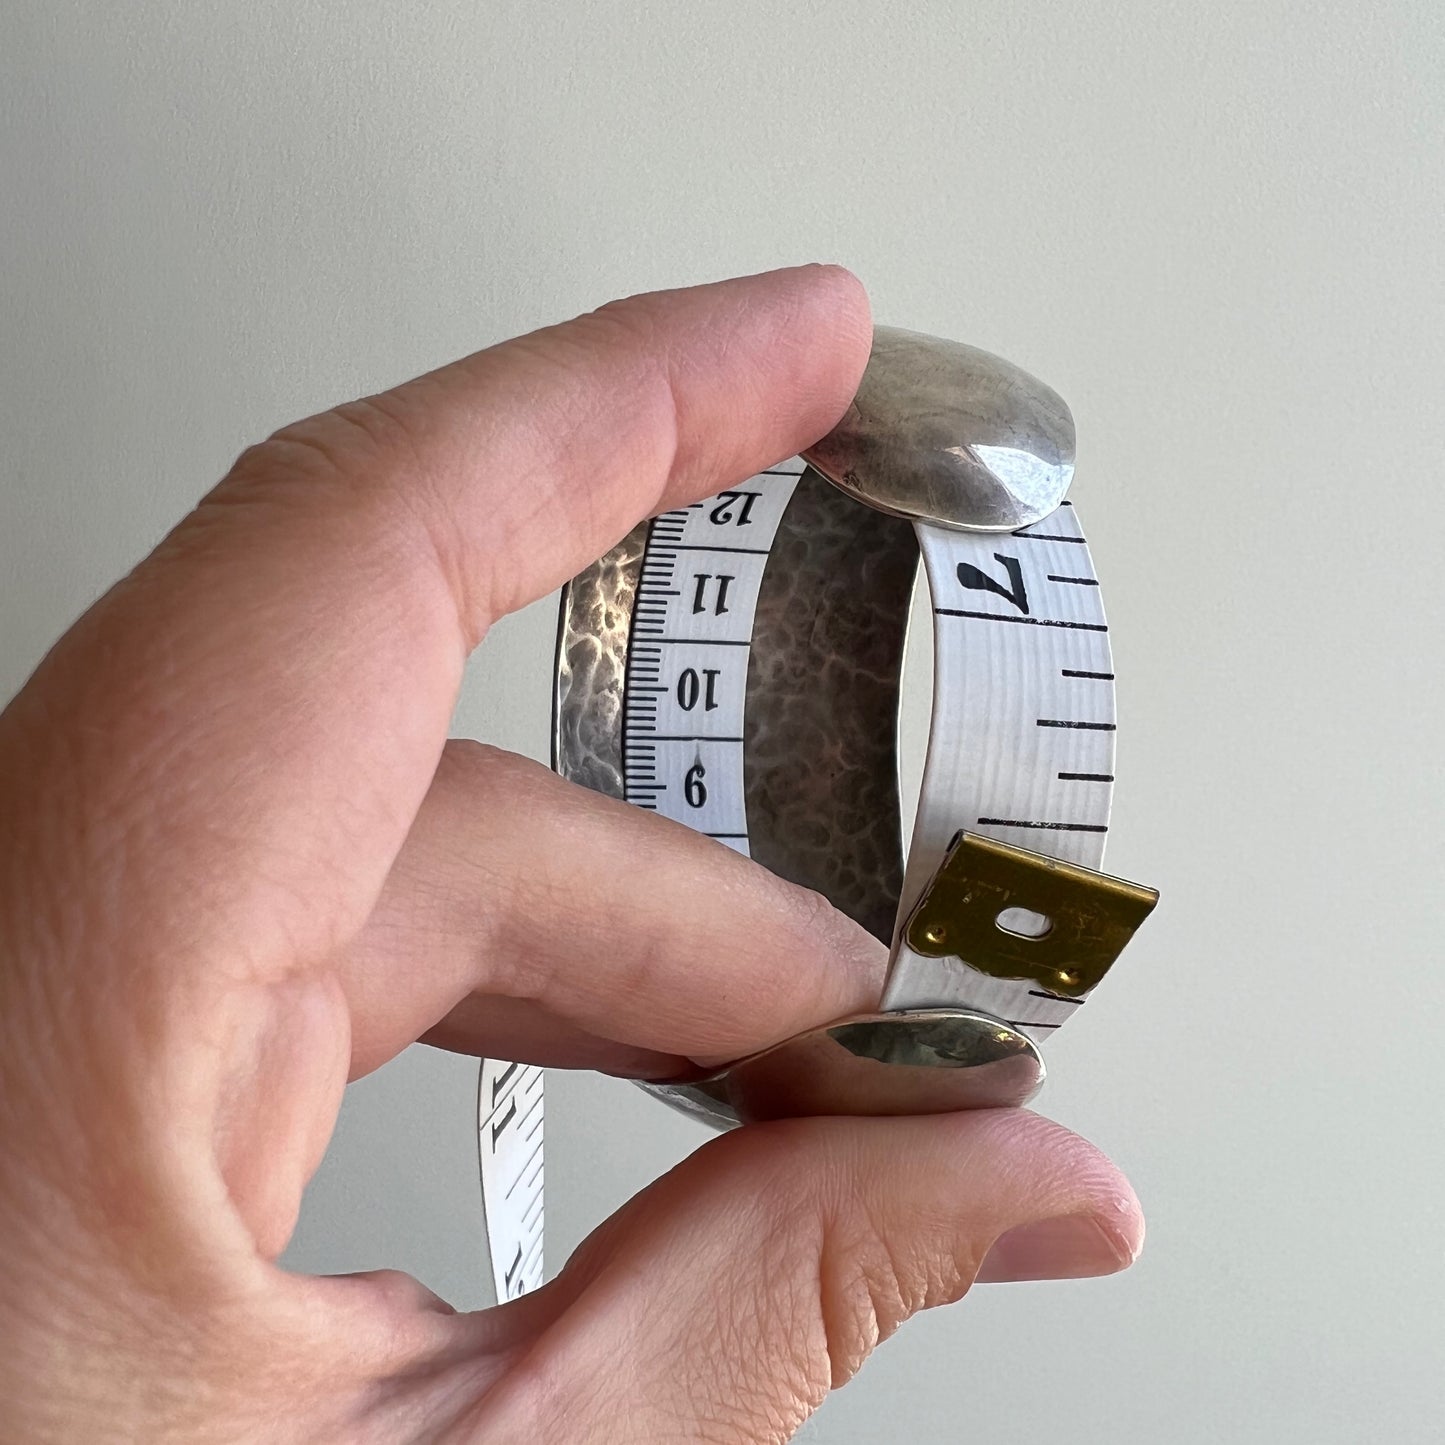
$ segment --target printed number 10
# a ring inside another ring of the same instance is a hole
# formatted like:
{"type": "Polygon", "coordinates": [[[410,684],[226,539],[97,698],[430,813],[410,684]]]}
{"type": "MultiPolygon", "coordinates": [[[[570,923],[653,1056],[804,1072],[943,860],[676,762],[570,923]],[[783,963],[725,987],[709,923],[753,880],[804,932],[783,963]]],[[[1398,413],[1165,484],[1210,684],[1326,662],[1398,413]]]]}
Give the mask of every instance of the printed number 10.
{"type": "Polygon", "coordinates": [[[715,710],[719,705],[716,698],[716,683],[721,669],[711,668],[702,669],[701,678],[697,669],[689,668],[680,673],[676,691],[679,704],[684,711],[692,711],[701,698],[706,713],[715,710]]]}

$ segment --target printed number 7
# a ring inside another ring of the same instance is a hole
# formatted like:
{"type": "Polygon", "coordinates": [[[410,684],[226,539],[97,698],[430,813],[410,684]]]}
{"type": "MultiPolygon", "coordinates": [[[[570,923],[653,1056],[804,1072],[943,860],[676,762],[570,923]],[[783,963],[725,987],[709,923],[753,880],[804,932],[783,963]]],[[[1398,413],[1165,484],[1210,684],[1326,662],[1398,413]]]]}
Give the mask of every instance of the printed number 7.
{"type": "Polygon", "coordinates": [[[1016,557],[994,553],[994,560],[1002,564],[1007,574],[1009,585],[1004,585],[970,563],[959,563],[956,570],[959,583],[966,589],[990,592],[1011,602],[1025,615],[1029,615],[1029,604],[1019,561],[1016,557]]]}

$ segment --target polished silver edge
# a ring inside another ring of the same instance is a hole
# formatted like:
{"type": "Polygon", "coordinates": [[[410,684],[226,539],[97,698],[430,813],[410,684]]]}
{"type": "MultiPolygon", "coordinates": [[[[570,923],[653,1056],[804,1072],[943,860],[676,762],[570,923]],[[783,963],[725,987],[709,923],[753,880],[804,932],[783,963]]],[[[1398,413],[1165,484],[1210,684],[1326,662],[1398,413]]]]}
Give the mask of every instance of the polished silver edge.
{"type": "Polygon", "coordinates": [[[1046,1064],[1037,1044],[1013,1025],[973,1008],[931,1008],[856,1015],[804,1032],[721,1069],[694,1077],[647,1083],[642,1086],[661,1101],[718,1129],[788,1117],[837,1115],[864,1116],[915,1115],[972,1109],[1021,1107],[1037,1096],[1046,1078],[1046,1064]]]}

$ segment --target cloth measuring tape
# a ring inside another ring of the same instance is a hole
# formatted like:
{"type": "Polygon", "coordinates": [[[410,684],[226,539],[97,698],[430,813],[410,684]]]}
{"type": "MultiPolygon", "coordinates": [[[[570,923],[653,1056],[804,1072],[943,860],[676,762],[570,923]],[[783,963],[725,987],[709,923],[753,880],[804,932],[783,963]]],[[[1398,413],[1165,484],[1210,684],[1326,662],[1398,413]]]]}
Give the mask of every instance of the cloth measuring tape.
{"type": "MultiPolygon", "coordinates": [[[[1074,423],[1058,395],[1011,364],[959,343],[878,327],[869,365],[848,415],[815,447],[735,488],[643,524],[564,589],[559,627],[553,765],[564,777],[685,824],[820,893],[892,947],[887,981],[877,1012],[837,1021],[710,1074],[643,1086],[675,1106],[719,1126],[788,1115],[912,1113],[1025,1104],[1044,1082],[1041,1043],[1073,1016],[1157,901],[1156,892],[1100,873],[1114,784],[1114,672],[1099,588],[1076,509],[1063,497],[1073,476],[1074,423]],[[933,605],[934,712],[912,842],[903,861],[896,739],[899,690],[910,599],[921,556],[933,605]]],[[[489,1060],[482,1063],[479,1116],[483,1195],[497,1299],[515,1298],[543,1282],[542,1069],[489,1060]]]]}

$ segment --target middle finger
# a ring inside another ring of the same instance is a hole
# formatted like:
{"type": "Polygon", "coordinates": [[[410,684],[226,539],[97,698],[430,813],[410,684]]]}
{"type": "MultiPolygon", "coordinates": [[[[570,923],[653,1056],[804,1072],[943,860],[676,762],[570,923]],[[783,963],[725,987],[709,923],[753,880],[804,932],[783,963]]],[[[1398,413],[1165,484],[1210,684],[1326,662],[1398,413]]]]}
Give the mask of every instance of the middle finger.
{"type": "Polygon", "coordinates": [[[638,1051],[710,1062],[737,1057],[819,1023],[878,1004],[887,952],[870,934],[814,894],[677,823],[570,784],[530,760],[476,744],[450,743],[441,767],[369,922],[340,963],[353,1021],[352,1075],[367,1072],[440,1023],[437,1042],[516,1059],[519,1049],[540,1048],[536,1061],[636,1070],[638,1051]],[[538,1019],[566,1026],[549,1053],[538,1019]],[[594,1057],[579,1047],[579,1035],[606,1042],[594,1057]]]}

